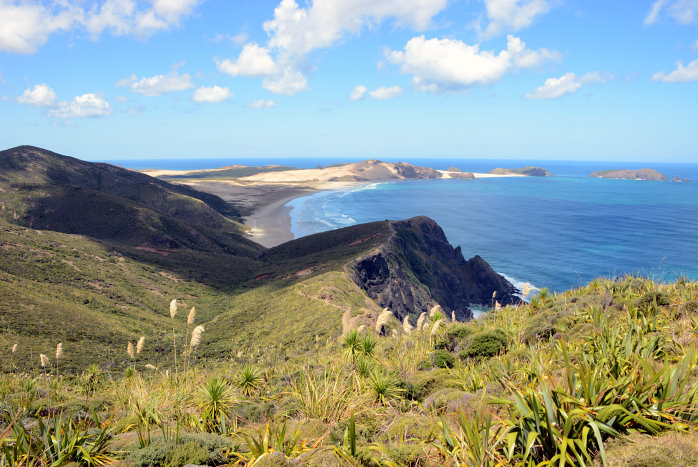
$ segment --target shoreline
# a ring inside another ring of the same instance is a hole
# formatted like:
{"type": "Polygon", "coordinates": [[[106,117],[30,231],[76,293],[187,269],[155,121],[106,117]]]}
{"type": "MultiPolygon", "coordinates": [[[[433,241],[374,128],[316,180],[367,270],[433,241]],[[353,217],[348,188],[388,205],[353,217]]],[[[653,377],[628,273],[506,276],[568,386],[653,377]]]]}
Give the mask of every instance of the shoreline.
{"type": "Polygon", "coordinates": [[[294,239],[295,237],[292,231],[292,219],[290,215],[292,208],[286,204],[297,198],[310,195],[321,190],[309,190],[304,192],[298,192],[292,195],[261,205],[247,216],[243,217],[245,224],[249,229],[247,236],[253,241],[260,244],[265,247],[271,248],[294,239]]]}

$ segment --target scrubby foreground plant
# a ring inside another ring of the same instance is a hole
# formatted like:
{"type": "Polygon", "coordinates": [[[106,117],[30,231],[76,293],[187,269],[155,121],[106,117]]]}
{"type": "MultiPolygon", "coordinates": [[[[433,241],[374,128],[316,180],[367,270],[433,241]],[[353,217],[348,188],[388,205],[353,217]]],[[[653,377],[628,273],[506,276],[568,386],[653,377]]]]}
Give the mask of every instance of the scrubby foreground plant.
{"type": "Polygon", "coordinates": [[[684,280],[664,285],[636,277],[597,281],[559,295],[544,291],[523,306],[494,308],[485,317],[463,324],[445,318],[454,314],[437,310],[407,326],[383,312],[382,324],[336,334],[312,352],[281,359],[268,357],[275,349],[232,349],[230,361],[189,360],[194,344],[177,345],[188,361],[180,373],[169,367],[135,366],[129,360],[126,374],[95,366],[74,377],[66,371],[0,375],[0,465],[59,465],[70,462],[98,465],[119,459],[134,465],[234,464],[241,465],[532,466],[698,465],[698,348],[698,284],[684,280]],[[642,454],[644,445],[661,445],[663,438],[681,447],[679,454],[642,454]],[[637,442],[636,464],[619,463],[637,442]]]}

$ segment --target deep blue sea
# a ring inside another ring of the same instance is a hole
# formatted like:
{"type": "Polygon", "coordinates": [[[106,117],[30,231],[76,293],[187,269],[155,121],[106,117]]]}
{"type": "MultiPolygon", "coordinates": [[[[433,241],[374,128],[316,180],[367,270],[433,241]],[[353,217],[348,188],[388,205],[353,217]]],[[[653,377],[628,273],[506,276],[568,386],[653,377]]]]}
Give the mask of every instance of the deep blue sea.
{"type": "MultiPolygon", "coordinates": [[[[555,175],[549,178],[500,178],[469,180],[444,180],[377,183],[342,190],[321,192],[290,202],[293,231],[296,237],[364,222],[426,215],[439,222],[452,245],[460,245],[466,258],[478,254],[490,263],[497,271],[516,283],[530,282],[537,287],[560,291],[584,284],[596,277],[613,277],[624,274],[637,274],[671,282],[680,274],[698,280],[698,164],[543,161],[406,159],[405,162],[442,169],[455,166],[467,171],[486,172],[496,167],[543,166],[555,175]],[[653,167],[671,178],[677,175],[694,181],[686,183],[594,179],[586,176],[593,171],[614,168],[638,168],[653,167]]],[[[250,165],[281,164],[307,168],[339,162],[331,159],[200,160],[138,161],[109,161],[133,168],[212,168],[234,163],[250,165]]]]}

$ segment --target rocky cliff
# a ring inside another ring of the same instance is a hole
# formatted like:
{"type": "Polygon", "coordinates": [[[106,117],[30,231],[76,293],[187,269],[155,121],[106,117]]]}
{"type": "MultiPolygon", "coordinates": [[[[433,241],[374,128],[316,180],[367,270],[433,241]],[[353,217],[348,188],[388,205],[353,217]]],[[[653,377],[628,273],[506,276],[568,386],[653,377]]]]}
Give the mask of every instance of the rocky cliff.
{"type": "Polygon", "coordinates": [[[449,314],[453,310],[459,320],[467,320],[473,317],[470,305],[492,306],[492,294],[496,291],[497,300],[503,305],[520,302],[514,294],[518,292],[511,283],[495,272],[487,262],[478,256],[465,260],[459,247],[454,249],[448,242],[443,231],[436,222],[426,217],[417,217],[410,220],[390,222],[391,235],[379,248],[355,260],[349,267],[353,280],[375,301],[382,307],[388,307],[401,320],[407,315],[415,316],[438,304],[449,314]]]}

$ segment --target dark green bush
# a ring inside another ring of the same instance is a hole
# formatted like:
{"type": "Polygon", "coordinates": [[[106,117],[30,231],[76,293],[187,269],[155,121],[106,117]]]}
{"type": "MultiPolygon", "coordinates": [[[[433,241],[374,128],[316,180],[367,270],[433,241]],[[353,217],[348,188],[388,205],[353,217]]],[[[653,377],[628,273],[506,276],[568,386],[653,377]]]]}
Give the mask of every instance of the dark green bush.
{"type": "Polygon", "coordinates": [[[186,464],[207,465],[218,465],[225,462],[224,450],[229,449],[232,445],[229,439],[219,435],[203,433],[181,435],[179,444],[159,438],[153,439],[150,445],[140,449],[136,444],[125,460],[141,467],[166,465],[171,466],[181,466],[186,464]]]}
{"type": "Polygon", "coordinates": [[[540,340],[547,340],[559,331],[556,326],[556,322],[558,318],[558,314],[544,313],[540,313],[530,319],[527,325],[524,329],[523,336],[523,342],[527,344],[533,343],[540,340]]]}
{"type": "Polygon", "coordinates": [[[489,357],[497,355],[505,351],[507,346],[507,339],[503,331],[499,330],[495,330],[493,331],[485,331],[475,334],[471,339],[467,347],[461,353],[461,358],[466,358],[489,357]]]}
{"type": "Polygon", "coordinates": [[[180,467],[187,464],[202,465],[206,464],[209,460],[209,454],[207,450],[194,441],[188,441],[188,442],[178,445],[171,450],[167,457],[168,466],[175,467],[180,467]]]}
{"type": "Polygon", "coordinates": [[[452,354],[446,350],[441,349],[436,351],[432,353],[433,365],[438,368],[451,368],[454,366],[455,360],[452,354]]]}
{"type": "Polygon", "coordinates": [[[656,312],[655,306],[666,306],[671,304],[669,297],[665,293],[657,291],[652,291],[645,294],[636,301],[636,305],[641,311],[646,312],[656,312]]]}

